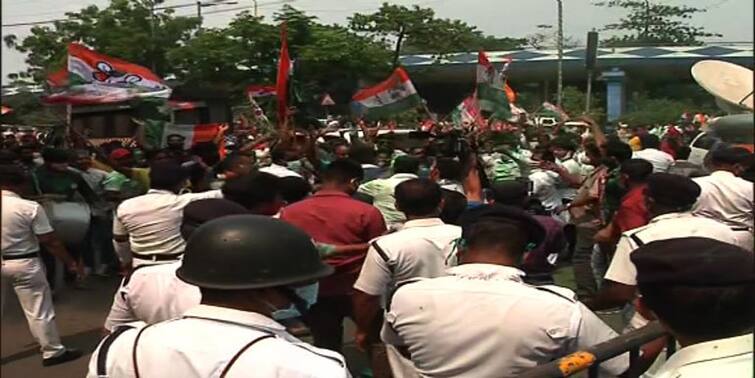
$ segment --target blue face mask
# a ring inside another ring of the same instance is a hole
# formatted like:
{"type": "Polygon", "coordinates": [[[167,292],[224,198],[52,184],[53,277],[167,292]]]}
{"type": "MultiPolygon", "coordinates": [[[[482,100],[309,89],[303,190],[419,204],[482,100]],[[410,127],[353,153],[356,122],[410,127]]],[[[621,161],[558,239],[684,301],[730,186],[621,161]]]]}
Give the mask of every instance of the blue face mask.
{"type": "Polygon", "coordinates": [[[313,305],[317,302],[317,300],[319,289],[319,283],[315,283],[304,286],[289,289],[296,298],[292,298],[292,303],[286,308],[273,311],[272,318],[276,320],[282,320],[300,317],[313,305]]]}

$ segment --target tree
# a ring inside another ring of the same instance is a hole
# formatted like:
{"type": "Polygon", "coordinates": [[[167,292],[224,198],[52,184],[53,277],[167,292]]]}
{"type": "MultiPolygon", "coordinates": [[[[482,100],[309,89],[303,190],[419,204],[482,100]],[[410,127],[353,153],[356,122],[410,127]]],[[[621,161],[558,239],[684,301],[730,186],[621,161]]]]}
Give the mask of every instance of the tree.
{"type": "MultiPolygon", "coordinates": [[[[706,98],[702,97],[698,98],[693,94],[685,93],[684,97],[679,97],[678,93],[670,93],[671,97],[662,97],[664,93],[657,89],[652,92],[636,92],[631,95],[631,101],[628,102],[628,111],[620,117],[620,121],[624,122],[630,125],[662,125],[672,122],[678,121],[682,114],[686,112],[701,112],[710,114],[714,114],[720,111],[715,106],[711,97],[706,98]]],[[[687,89],[694,91],[693,87],[687,89]]]]}
{"type": "Polygon", "coordinates": [[[612,37],[605,41],[605,46],[612,47],[650,45],[699,45],[703,43],[698,38],[713,37],[720,37],[721,34],[707,32],[704,28],[690,25],[687,21],[695,14],[705,12],[705,9],[693,7],[671,5],[649,0],[608,0],[594,3],[595,5],[612,8],[621,8],[627,11],[628,15],[621,19],[616,23],[605,25],[604,30],[624,32],[626,34],[612,37]]]}
{"type": "Polygon", "coordinates": [[[289,53],[294,60],[293,87],[292,97],[298,106],[308,113],[316,113],[321,111],[320,100],[323,92],[328,92],[337,103],[336,108],[347,110],[345,106],[350,101],[350,97],[358,87],[359,80],[383,79],[390,71],[390,53],[384,45],[364,36],[358,35],[347,28],[337,25],[326,25],[319,23],[316,17],[308,16],[302,11],[287,5],[274,15],[274,20],[279,23],[286,21],[288,31],[289,53]]]}
{"type": "Polygon", "coordinates": [[[241,95],[243,88],[250,83],[269,83],[274,80],[280,43],[279,30],[274,25],[263,23],[261,18],[256,17],[245,11],[235,18],[224,28],[206,28],[198,35],[183,45],[172,48],[167,54],[172,65],[171,69],[179,81],[211,85],[241,95]]]}
{"type": "Polygon", "coordinates": [[[170,74],[167,50],[187,43],[199,25],[199,19],[192,17],[175,17],[171,8],[156,12],[151,19],[152,9],[159,2],[151,0],[113,0],[107,8],[101,9],[93,5],[87,7],[78,12],[67,12],[65,20],[54,22],[52,27],[46,26],[36,26],[31,29],[31,34],[20,41],[16,35],[7,35],[4,39],[6,45],[26,54],[27,70],[12,77],[42,83],[49,71],[62,67],[65,63],[66,47],[69,42],[81,42],[100,52],[153,68],[160,75],[170,74]]]}
{"type": "MultiPolygon", "coordinates": [[[[551,31],[554,26],[546,24],[537,25],[537,27],[540,31],[526,36],[524,40],[531,48],[538,49],[553,48],[558,45],[558,35],[557,31],[551,31]]],[[[578,43],[572,36],[564,36],[563,41],[563,48],[565,49],[578,47],[578,43]]]]}
{"type": "Polygon", "coordinates": [[[477,41],[478,49],[481,49],[485,51],[502,51],[521,50],[527,43],[526,38],[495,37],[493,36],[484,36],[477,41]]]}
{"type": "MultiPolygon", "coordinates": [[[[580,90],[579,88],[571,86],[565,86],[562,91],[562,104],[561,108],[572,117],[584,114],[586,103],[586,93],[580,90]]],[[[604,101],[594,92],[591,95],[590,103],[591,103],[590,111],[588,115],[595,120],[600,120],[605,116],[605,112],[603,106],[604,101]]],[[[555,99],[555,94],[553,96],[555,99]]]]}
{"type": "Polygon", "coordinates": [[[393,5],[384,2],[380,9],[372,14],[363,14],[357,13],[349,18],[349,27],[356,32],[362,32],[384,44],[394,43],[394,52],[393,61],[396,66],[405,40],[412,39],[422,40],[427,38],[429,31],[427,26],[434,18],[434,11],[429,8],[422,8],[416,5],[411,8],[399,5],[393,5]]]}
{"type": "Polygon", "coordinates": [[[398,65],[399,58],[402,52],[407,53],[429,53],[439,57],[455,52],[468,51],[474,51],[479,49],[508,50],[520,49],[524,41],[520,39],[504,38],[498,38],[486,36],[475,27],[458,20],[436,18],[434,11],[430,8],[423,8],[416,5],[410,8],[404,6],[384,3],[377,12],[370,14],[355,14],[349,18],[349,27],[356,32],[365,34],[380,43],[393,46],[393,60],[394,66],[398,65]]]}
{"type": "Polygon", "coordinates": [[[23,91],[15,95],[3,97],[3,105],[11,107],[13,112],[3,116],[3,123],[25,125],[43,126],[63,125],[66,121],[66,113],[59,108],[47,107],[43,106],[40,97],[35,93],[23,91]]]}

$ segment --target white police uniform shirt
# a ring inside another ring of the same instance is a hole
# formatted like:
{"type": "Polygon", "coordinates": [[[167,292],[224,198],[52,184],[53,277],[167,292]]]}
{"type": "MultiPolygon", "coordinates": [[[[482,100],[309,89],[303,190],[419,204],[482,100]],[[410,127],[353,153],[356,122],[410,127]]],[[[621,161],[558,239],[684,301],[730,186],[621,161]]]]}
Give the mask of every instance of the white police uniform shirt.
{"type": "Polygon", "coordinates": [[[176,275],[176,271],[183,263],[179,261],[165,264],[151,265],[142,265],[134,269],[131,275],[124,279],[123,283],[114,296],[112,307],[105,322],[105,329],[111,331],[117,327],[136,321],[140,321],[151,324],[174,318],[184,314],[187,310],[200,304],[201,294],[198,287],[189,284],[179,279],[176,275]]]}
{"type": "MultiPolygon", "coordinates": [[[[570,175],[574,175],[579,177],[581,182],[586,176],[582,164],[579,163],[575,157],[569,157],[563,160],[558,160],[557,163],[562,167],[567,170],[570,175]]],[[[565,184],[566,183],[561,183],[558,190],[560,195],[564,199],[573,200],[576,196],[577,192],[577,188],[572,188],[565,184]]]]}
{"type": "Polygon", "coordinates": [[[721,377],[753,377],[753,332],[745,335],[700,343],[687,346],[679,350],[669,358],[656,374],[655,378],[698,378],[721,377]]]}
{"type": "Polygon", "coordinates": [[[444,275],[447,259],[454,241],[461,237],[461,227],[444,223],[438,218],[429,218],[407,221],[400,231],[379,237],[372,241],[358,278],[353,287],[369,295],[384,296],[388,294],[391,286],[406,280],[418,277],[425,277],[430,278],[444,275]],[[374,247],[373,243],[378,245],[384,256],[374,247]]]}
{"type": "Polygon", "coordinates": [[[258,171],[271,174],[280,178],[290,177],[294,177],[303,178],[300,174],[292,170],[287,167],[283,166],[274,163],[268,166],[260,168],[258,171]]]}
{"type": "Polygon", "coordinates": [[[542,204],[546,210],[551,211],[562,205],[562,197],[558,187],[562,183],[558,173],[537,168],[532,170],[529,176],[529,180],[533,183],[533,196],[542,202],[542,204]]]}
{"type": "Polygon", "coordinates": [[[119,334],[107,348],[102,347],[109,342],[107,338],[100,344],[90,360],[87,378],[104,377],[135,377],[135,358],[140,377],[181,378],[194,378],[219,377],[230,363],[226,377],[336,378],[351,377],[342,356],[338,353],[314,347],[299,340],[287,333],[284,326],[261,314],[214,306],[200,305],[186,312],[183,317],[148,326],[138,325],[119,334]],[[104,348],[108,350],[105,357],[99,357],[104,348]],[[105,360],[98,367],[98,358],[105,360]],[[238,353],[238,359],[232,361],[238,353]],[[254,343],[244,350],[245,346],[254,343]]]}
{"type": "MultiPolygon", "coordinates": [[[[752,252],[752,245],[747,246],[741,244],[741,239],[725,224],[709,218],[695,216],[689,212],[682,213],[672,213],[658,216],[650,220],[649,224],[623,233],[619,241],[613,258],[604,277],[605,279],[626,285],[636,286],[637,270],[630,257],[631,253],[642,245],[655,241],[678,238],[695,237],[705,237],[740,246],[752,252]]],[[[637,329],[648,323],[639,313],[635,313],[629,324],[629,329],[637,329]]]]}
{"type": "Polygon", "coordinates": [[[0,273],[2,280],[0,298],[0,312],[4,309],[5,299],[10,289],[14,290],[25,313],[31,334],[39,344],[43,359],[59,356],[66,351],[61,342],[55,322],[55,313],[50,289],[45,276],[44,264],[37,255],[40,249],[37,235],[45,235],[54,231],[44,209],[39,203],[23,199],[14,192],[3,190],[1,207],[2,213],[0,255],[2,262],[0,273]]]}
{"type": "Polygon", "coordinates": [[[16,193],[10,191],[2,190],[2,226],[1,245],[2,256],[20,256],[40,251],[39,243],[36,235],[41,235],[53,232],[53,229],[44,209],[39,203],[23,199],[16,193]]]}
{"type": "MultiPolygon", "coordinates": [[[[408,348],[413,362],[422,377],[515,377],[536,366],[568,354],[616,337],[616,333],[576,299],[574,293],[567,289],[554,286],[534,287],[522,283],[523,272],[515,268],[489,264],[464,264],[448,270],[448,276],[419,280],[401,286],[394,294],[381,336],[385,343],[408,348]]],[[[602,372],[613,375],[619,375],[628,368],[629,356],[625,354],[600,364],[602,372]]]]}
{"type": "MultiPolygon", "coordinates": [[[[117,208],[113,224],[113,235],[129,235],[130,248],[133,253],[145,255],[177,255],[183,252],[186,244],[180,233],[180,227],[183,215],[183,209],[190,203],[197,200],[215,198],[222,198],[222,191],[216,190],[197,193],[176,194],[171,191],[151,189],[146,194],[129,199],[121,203],[117,208]]],[[[134,258],[134,267],[151,261],[134,258]]]]}
{"type": "Polygon", "coordinates": [[[696,204],[693,209],[693,214],[715,219],[727,225],[743,237],[743,243],[752,244],[753,226],[753,183],[738,177],[727,171],[715,171],[708,176],[693,179],[701,188],[701,193],[696,204]]]}
{"type": "Polygon", "coordinates": [[[653,165],[653,172],[668,172],[668,171],[675,160],[671,155],[663,151],[653,148],[647,148],[642,150],[634,152],[632,158],[635,159],[642,159],[647,161],[653,165]]]}

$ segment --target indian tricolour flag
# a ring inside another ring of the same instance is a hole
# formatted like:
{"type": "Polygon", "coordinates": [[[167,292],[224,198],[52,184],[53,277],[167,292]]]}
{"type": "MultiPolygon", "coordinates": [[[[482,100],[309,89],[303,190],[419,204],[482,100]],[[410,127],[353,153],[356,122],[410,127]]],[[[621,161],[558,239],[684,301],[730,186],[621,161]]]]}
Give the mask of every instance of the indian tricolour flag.
{"type": "Polygon", "coordinates": [[[358,117],[363,117],[367,119],[380,119],[418,106],[422,101],[404,68],[398,67],[388,79],[372,87],[363,89],[359,91],[353,96],[351,105],[353,113],[358,117]]]}
{"type": "Polygon", "coordinates": [[[476,95],[479,105],[480,110],[490,112],[492,118],[505,120],[511,118],[511,112],[509,102],[509,97],[505,89],[505,85],[502,78],[493,65],[488,59],[484,51],[480,51],[478,56],[477,75],[477,90],[476,95]]]}
{"type": "Polygon", "coordinates": [[[467,128],[471,128],[478,124],[481,124],[482,119],[479,112],[479,108],[474,96],[469,96],[462,101],[451,113],[452,122],[458,127],[467,128]]]}

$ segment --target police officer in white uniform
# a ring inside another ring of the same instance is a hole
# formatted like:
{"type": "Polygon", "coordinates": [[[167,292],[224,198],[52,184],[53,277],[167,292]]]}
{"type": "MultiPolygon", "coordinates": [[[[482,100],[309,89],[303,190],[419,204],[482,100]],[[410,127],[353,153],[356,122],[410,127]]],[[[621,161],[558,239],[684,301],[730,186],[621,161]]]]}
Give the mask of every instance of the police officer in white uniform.
{"type": "Polygon", "coordinates": [[[637,268],[637,282],[641,296],[638,301],[638,310],[649,318],[658,318],[682,347],[666,361],[654,377],[663,378],[753,377],[753,329],[755,325],[755,261],[752,253],[732,245],[711,239],[694,237],[651,242],[637,249],[630,258],[637,268]]]}
{"type": "Polygon", "coordinates": [[[184,207],[193,201],[210,198],[222,198],[222,192],[218,190],[196,193],[177,194],[187,182],[188,173],[178,162],[171,159],[154,161],[150,167],[150,189],[146,194],[126,200],[119,205],[114,216],[113,227],[114,247],[124,267],[138,266],[144,264],[153,264],[173,262],[180,259],[186,244],[180,234],[181,217],[184,207]]]}
{"type": "MultiPolygon", "coordinates": [[[[692,237],[705,237],[736,245],[741,241],[734,231],[721,222],[705,217],[694,216],[690,211],[700,193],[700,188],[691,178],[665,173],[655,173],[649,176],[645,195],[647,208],[652,218],[648,225],[625,232],[618,242],[615,254],[605,275],[606,282],[600,292],[593,298],[587,300],[586,305],[595,310],[611,308],[629,303],[636,297],[637,271],[629,256],[642,245],[655,241],[675,238],[692,237]]],[[[647,325],[647,320],[636,312],[630,321],[627,331],[647,325]]],[[[739,245],[752,251],[752,246],[739,245]]]]}
{"type": "MultiPolygon", "coordinates": [[[[141,265],[133,270],[129,276],[125,277],[114,297],[112,307],[103,327],[108,331],[134,321],[142,321],[148,324],[156,323],[182,315],[185,311],[200,304],[201,294],[198,287],[188,284],[177,277],[175,272],[181,267],[181,261],[164,264],[150,265],[141,265]]],[[[197,227],[204,223],[224,216],[248,213],[247,209],[237,203],[224,199],[208,199],[193,202],[184,208],[181,230],[182,237],[187,241],[197,227]]]]}
{"type": "Polygon", "coordinates": [[[738,177],[744,171],[745,167],[752,155],[749,151],[740,147],[721,147],[709,152],[708,168],[712,173],[708,176],[693,179],[701,188],[701,194],[693,209],[693,214],[713,218],[726,224],[742,238],[742,245],[753,245],[753,183],[738,177]]]}
{"type": "Polygon", "coordinates": [[[2,309],[8,289],[12,287],[17,295],[28,322],[30,331],[35,340],[40,344],[44,366],[51,366],[72,360],[81,356],[81,351],[68,349],[62,345],[55,322],[55,313],[50,289],[46,279],[44,266],[39,256],[41,243],[46,251],[63,260],[69,270],[83,277],[83,269],[67,252],[63,244],[56,236],[43,207],[36,202],[22,199],[19,194],[28,186],[24,171],[17,165],[1,165],[0,170],[0,186],[2,193],[2,239],[0,255],[2,259],[2,309]]]}
{"type": "MultiPolygon", "coordinates": [[[[356,339],[359,346],[366,349],[368,344],[379,343],[379,334],[382,323],[382,308],[395,285],[409,279],[420,277],[432,278],[443,275],[453,242],[461,236],[460,226],[445,224],[439,217],[442,204],[442,190],[438,184],[428,179],[411,179],[401,183],[395,188],[396,208],[405,214],[407,220],[401,230],[372,240],[359,276],[354,286],[354,311],[358,329],[356,339]]],[[[388,356],[394,371],[398,369],[396,356],[389,349],[388,356]]],[[[373,370],[377,370],[376,363],[373,358],[373,370]]]]}
{"type": "Polygon", "coordinates": [[[255,215],[235,215],[214,220],[199,227],[188,241],[183,263],[177,274],[182,280],[199,287],[202,294],[202,304],[187,311],[182,317],[148,326],[120,327],[103,340],[93,355],[89,367],[88,377],[159,377],[163,378],[220,377],[350,377],[342,356],[337,353],[313,347],[291,336],[277,320],[296,316],[305,311],[317,298],[317,280],[333,273],[333,268],[321,262],[314,244],[304,232],[282,221],[255,215]]]}
{"type": "MultiPolygon", "coordinates": [[[[523,272],[516,268],[528,245],[537,245],[544,239],[544,230],[536,220],[522,210],[499,205],[495,205],[477,213],[477,219],[463,225],[463,240],[459,260],[461,265],[448,270],[448,276],[406,283],[398,288],[385,315],[386,324],[382,333],[383,342],[395,345],[409,356],[422,377],[515,377],[531,368],[580,349],[609,340],[618,335],[595,315],[575,299],[575,294],[570,290],[554,286],[529,286],[522,281],[523,272]]],[[[623,355],[601,364],[601,369],[615,376],[628,368],[628,356],[623,355]]]]}

